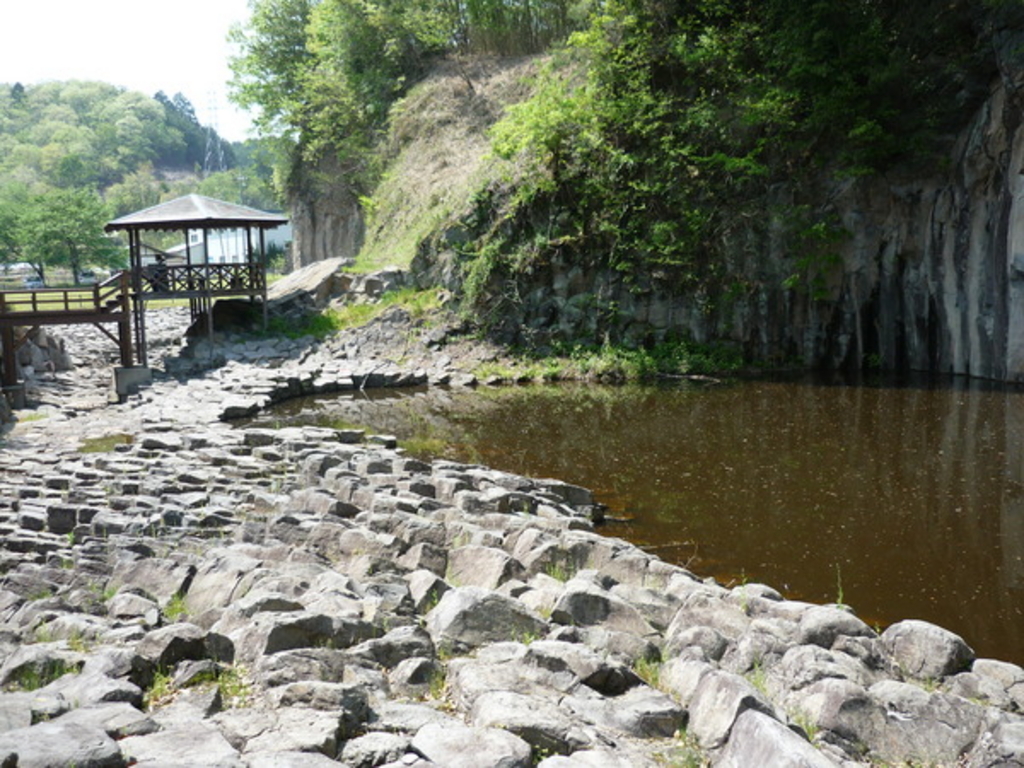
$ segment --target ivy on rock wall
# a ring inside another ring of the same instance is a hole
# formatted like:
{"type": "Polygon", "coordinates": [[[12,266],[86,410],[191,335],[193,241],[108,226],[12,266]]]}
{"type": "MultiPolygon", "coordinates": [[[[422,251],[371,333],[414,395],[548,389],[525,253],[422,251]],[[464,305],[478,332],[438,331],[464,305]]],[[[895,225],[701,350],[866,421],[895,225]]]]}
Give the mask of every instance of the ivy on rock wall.
{"type": "Polygon", "coordinates": [[[568,254],[613,268],[638,284],[654,276],[671,285],[722,294],[738,279],[727,274],[726,251],[751,232],[788,239],[794,269],[785,286],[819,296],[842,234],[816,195],[824,180],[881,173],[895,166],[934,161],[952,129],[961,126],[995,70],[985,19],[1017,12],[1021,3],[1007,3],[994,11],[981,1],[928,2],[912,11],[894,0],[758,0],[701,0],[686,3],[657,0],[606,0],[595,10],[586,29],[573,35],[564,56],[537,81],[534,98],[511,109],[492,134],[496,153],[516,163],[517,175],[505,188],[494,184],[486,194],[491,216],[476,214],[464,255],[470,298],[537,261],[568,254]],[[781,203],[772,194],[783,186],[794,192],[781,203]]]}

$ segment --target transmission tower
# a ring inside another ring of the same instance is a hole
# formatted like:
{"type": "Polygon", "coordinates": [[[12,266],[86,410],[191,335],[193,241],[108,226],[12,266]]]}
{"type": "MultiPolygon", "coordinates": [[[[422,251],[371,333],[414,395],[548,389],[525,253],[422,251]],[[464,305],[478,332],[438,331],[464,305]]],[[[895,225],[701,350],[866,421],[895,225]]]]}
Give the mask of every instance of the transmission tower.
{"type": "Polygon", "coordinates": [[[207,111],[208,121],[205,128],[206,138],[206,143],[203,166],[203,177],[210,175],[209,174],[225,170],[223,143],[219,135],[218,112],[218,101],[216,93],[211,91],[208,95],[208,107],[207,111]]]}

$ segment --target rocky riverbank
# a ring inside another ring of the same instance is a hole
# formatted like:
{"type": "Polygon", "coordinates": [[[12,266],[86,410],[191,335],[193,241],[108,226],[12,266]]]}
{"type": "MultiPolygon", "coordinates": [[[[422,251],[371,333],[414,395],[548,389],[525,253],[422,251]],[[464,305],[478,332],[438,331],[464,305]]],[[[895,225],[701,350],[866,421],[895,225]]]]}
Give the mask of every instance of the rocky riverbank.
{"type": "Polygon", "coordinates": [[[181,319],[168,315],[151,324],[151,336],[167,339],[156,382],[123,404],[107,405],[105,377],[84,367],[34,382],[29,394],[43,405],[6,435],[0,457],[0,562],[0,764],[28,766],[395,766],[896,765],[1024,765],[1024,669],[998,661],[977,658],[961,639],[934,625],[905,620],[879,634],[843,606],[786,601],[770,586],[747,584],[728,589],[599,532],[600,507],[585,488],[448,462],[425,463],[405,456],[388,436],[318,428],[238,429],[228,420],[297,394],[419,383],[471,383],[441,344],[443,331],[415,329],[398,310],[368,328],[326,341],[204,341],[178,347],[181,319]]]}

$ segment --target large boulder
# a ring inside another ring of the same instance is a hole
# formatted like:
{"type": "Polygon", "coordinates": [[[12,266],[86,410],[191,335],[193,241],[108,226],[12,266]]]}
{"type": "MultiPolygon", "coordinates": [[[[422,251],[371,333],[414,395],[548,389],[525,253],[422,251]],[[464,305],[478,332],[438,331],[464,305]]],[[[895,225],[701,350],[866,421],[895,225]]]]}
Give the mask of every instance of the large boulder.
{"type": "Polygon", "coordinates": [[[462,587],[446,592],[437,605],[426,615],[426,626],[436,646],[458,653],[499,641],[539,637],[546,632],[547,626],[544,620],[514,599],[477,587],[462,587]]]}
{"type": "Polygon", "coordinates": [[[329,616],[308,611],[292,611],[288,612],[265,612],[254,615],[251,621],[231,635],[237,649],[240,660],[248,664],[258,661],[260,657],[288,650],[326,645],[334,639],[335,625],[329,616]]]}
{"type": "Polygon", "coordinates": [[[813,644],[829,649],[839,636],[873,637],[876,633],[864,622],[847,609],[832,605],[823,605],[810,608],[802,613],[799,624],[799,642],[806,644],[813,644]]]}
{"type": "Polygon", "coordinates": [[[669,696],[642,684],[630,689],[617,697],[605,697],[581,688],[577,693],[563,698],[560,705],[587,721],[612,732],[639,738],[671,737],[686,726],[687,712],[669,696]]]}
{"type": "Polygon", "coordinates": [[[720,755],[716,765],[720,768],[750,768],[754,766],[761,768],[832,768],[835,764],[808,742],[777,720],[756,710],[749,709],[742,712],[736,720],[727,744],[720,755]]]}
{"type": "Polygon", "coordinates": [[[271,312],[287,314],[294,311],[317,310],[325,308],[333,297],[341,288],[341,271],[350,261],[340,258],[328,258],[305,266],[292,272],[269,286],[267,293],[268,308],[271,312]]]}
{"type": "Polygon", "coordinates": [[[591,745],[591,738],[586,735],[580,723],[570,716],[565,707],[558,704],[555,699],[506,691],[494,691],[483,694],[475,700],[468,720],[473,726],[501,728],[522,738],[538,751],[565,754],[580,748],[591,745]]]}
{"type": "Polygon", "coordinates": [[[864,710],[861,715],[870,715],[859,725],[859,736],[875,755],[892,762],[914,761],[930,765],[953,765],[977,740],[985,724],[986,712],[983,708],[958,697],[935,691],[930,693],[915,685],[888,680],[872,685],[868,692],[876,707],[874,711],[864,710]]]}
{"type": "Polygon", "coordinates": [[[453,724],[428,724],[418,731],[412,741],[412,748],[436,765],[448,768],[478,768],[483,765],[495,768],[528,768],[531,764],[531,747],[526,741],[512,733],[498,728],[471,727],[453,724]]]}
{"type": "Polygon", "coordinates": [[[169,625],[149,632],[141,640],[136,649],[137,655],[155,669],[171,669],[181,661],[209,659],[216,662],[233,663],[235,655],[235,647],[230,639],[216,632],[204,630],[193,624],[184,622],[169,625]]]}
{"type": "Polygon", "coordinates": [[[509,580],[521,578],[525,572],[521,564],[504,551],[496,548],[469,545],[452,549],[448,556],[446,580],[453,585],[464,586],[477,586],[492,590],[509,580]]]}
{"type": "Polygon", "coordinates": [[[702,675],[691,700],[689,710],[689,730],[703,748],[712,749],[724,746],[737,720],[745,710],[757,710],[773,717],[773,708],[748,681],[736,674],[716,671],[702,675]]]}
{"type": "Polygon", "coordinates": [[[962,638],[946,629],[924,621],[916,620],[905,620],[892,625],[883,632],[881,640],[884,650],[903,674],[917,680],[935,680],[966,670],[975,658],[974,652],[962,638]]]}
{"type": "MultiPolygon", "coordinates": [[[[403,735],[380,732],[371,732],[350,740],[345,743],[338,757],[343,764],[357,768],[371,768],[389,763],[397,763],[409,750],[410,738],[403,735]]],[[[302,763],[296,763],[295,768],[310,768],[302,763]]],[[[276,764],[265,768],[280,768],[276,764]]],[[[253,768],[252,762],[249,768],[253,768]]]]}
{"type": "Polygon", "coordinates": [[[155,558],[143,558],[119,564],[114,571],[109,586],[114,587],[123,585],[131,587],[135,590],[142,590],[156,599],[161,607],[165,607],[175,596],[183,594],[188,591],[196,570],[194,566],[176,562],[172,560],[155,558]]]}
{"type": "Polygon", "coordinates": [[[218,730],[206,724],[197,722],[178,726],[145,735],[128,737],[119,742],[121,751],[130,764],[173,766],[215,765],[224,768],[240,768],[243,764],[237,752],[218,730]]]}
{"type": "Polygon", "coordinates": [[[590,626],[599,625],[609,630],[634,634],[642,637],[656,635],[655,631],[638,610],[630,604],[588,580],[581,578],[575,578],[567,582],[564,590],[555,605],[551,615],[552,621],[573,626],[590,626]]]}
{"type": "Polygon", "coordinates": [[[996,727],[982,735],[969,755],[967,764],[981,768],[1001,768],[1005,766],[1024,766],[1024,721],[1012,721],[1002,720],[996,727]]]}
{"type": "Polygon", "coordinates": [[[4,765],[43,768],[62,766],[75,766],[79,768],[119,768],[127,763],[118,744],[101,728],[91,727],[70,721],[63,722],[59,719],[41,723],[0,734],[0,758],[4,765]],[[8,763],[4,757],[16,752],[18,758],[12,763],[8,763]]]}
{"type": "Polygon", "coordinates": [[[417,657],[433,658],[435,649],[430,635],[419,626],[412,625],[396,628],[380,638],[371,639],[352,647],[348,652],[354,657],[362,658],[376,663],[387,669],[393,668],[406,659],[417,657]]]}

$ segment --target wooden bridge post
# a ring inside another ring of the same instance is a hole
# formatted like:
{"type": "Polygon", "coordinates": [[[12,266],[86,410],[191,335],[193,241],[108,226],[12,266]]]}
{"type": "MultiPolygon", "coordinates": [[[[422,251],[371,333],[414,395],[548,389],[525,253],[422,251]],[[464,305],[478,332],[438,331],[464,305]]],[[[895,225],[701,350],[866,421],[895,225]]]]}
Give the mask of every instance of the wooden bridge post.
{"type": "MultiPolygon", "coordinates": [[[[4,324],[0,329],[0,346],[2,346],[2,358],[0,358],[0,383],[4,388],[16,386],[17,382],[14,329],[13,325],[4,324]]],[[[8,309],[5,297],[0,294],[0,317],[6,316],[8,309]]]]}
{"type": "Polygon", "coordinates": [[[14,387],[17,383],[15,341],[14,328],[9,325],[5,325],[0,330],[0,343],[3,347],[2,356],[2,383],[3,387],[14,387]]]}

